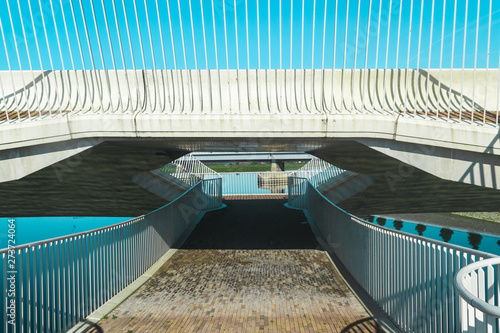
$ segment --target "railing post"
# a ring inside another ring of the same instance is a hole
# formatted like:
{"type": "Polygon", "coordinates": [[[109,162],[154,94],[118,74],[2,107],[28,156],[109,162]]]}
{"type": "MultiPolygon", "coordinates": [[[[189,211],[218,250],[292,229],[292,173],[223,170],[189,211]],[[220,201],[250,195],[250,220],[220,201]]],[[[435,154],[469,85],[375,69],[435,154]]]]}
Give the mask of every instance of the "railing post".
{"type": "MultiPolygon", "coordinates": [[[[452,332],[460,330],[478,332],[496,332],[498,328],[498,319],[469,305],[462,299],[454,295],[453,282],[455,274],[459,269],[488,256],[488,254],[390,229],[360,220],[335,206],[315,188],[311,182],[305,181],[305,193],[300,198],[322,237],[326,240],[339,260],[343,263],[351,274],[399,327],[406,331],[431,332],[452,332]]],[[[486,304],[494,303],[500,287],[499,282],[500,268],[485,267],[467,277],[466,286],[486,304]],[[496,279],[493,283],[492,276],[496,279]]],[[[290,175],[290,203],[296,203],[300,199],[294,197],[299,179],[290,175]]],[[[499,319],[500,313],[499,304],[495,304],[499,319]]],[[[321,176],[314,179],[325,179],[321,176]]]]}

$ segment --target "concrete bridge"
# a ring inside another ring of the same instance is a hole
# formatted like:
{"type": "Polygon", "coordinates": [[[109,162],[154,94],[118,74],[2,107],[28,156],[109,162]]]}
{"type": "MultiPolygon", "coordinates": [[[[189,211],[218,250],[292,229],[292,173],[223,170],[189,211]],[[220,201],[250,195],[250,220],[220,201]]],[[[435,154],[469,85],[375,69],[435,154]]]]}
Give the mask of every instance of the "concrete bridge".
{"type": "MultiPolygon", "coordinates": [[[[165,182],[155,170],[189,151],[295,152],[312,154],[346,170],[331,187],[339,196],[321,193],[306,177],[295,185],[307,218],[323,248],[330,250],[357,282],[402,330],[433,332],[498,330],[498,259],[465,268],[473,262],[492,255],[378,226],[363,220],[364,215],[393,212],[498,211],[500,200],[500,44],[494,42],[500,29],[500,1],[383,0],[379,1],[294,0],[289,2],[265,0],[135,1],[0,1],[0,216],[139,216],[118,225],[0,251],[4,278],[0,283],[5,300],[17,301],[17,325],[34,331],[61,330],[75,324],[135,280],[159,259],[166,260],[178,241],[191,231],[206,211],[222,207],[221,178],[203,179],[196,176],[178,179],[178,192],[183,194],[165,206],[171,195],[157,184],[165,182]],[[19,289],[15,296],[7,296],[7,273],[12,261],[19,289]],[[459,273],[457,282],[461,297],[454,294],[453,279],[459,273]]],[[[17,331],[7,323],[7,311],[3,311],[5,331],[17,331]]]]}
{"type": "MultiPolygon", "coordinates": [[[[103,104],[92,105],[92,90],[77,76],[94,74],[89,72],[66,72],[42,74],[42,78],[24,92],[21,88],[5,95],[6,105],[14,106],[14,98],[25,103],[21,112],[5,109],[1,134],[1,180],[6,202],[14,200],[8,193],[28,193],[44,179],[51,179],[69,192],[85,183],[87,177],[109,185],[110,193],[96,183],[96,187],[85,190],[86,196],[96,196],[95,209],[103,202],[128,188],[140,196],[145,194],[131,181],[133,174],[158,168],[188,151],[276,151],[309,152],[342,168],[376,177],[383,186],[377,189],[382,193],[394,193],[406,190],[416,174],[425,174],[431,184],[447,188],[439,202],[438,210],[475,209],[482,210],[495,209],[500,177],[500,143],[495,106],[497,94],[495,89],[479,89],[475,100],[483,103],[472,102],[474,86],[469,79],[462,101],[459,93],[460,81],[448,88],[434,81],[434,74],[427,79],[426,73],[413,71],[409,74],[411,85],[419,85],[420,89],[408,89],[407,99],[405,79],[393,81],[394,77],[405,78],[405,70],[357,71],[357,83],[370,76],[364,98],[361,83],[356,91],[342,94],[342,88],[332,86],[331,71],[264,71],[247,71],[255,75],[247,84],[245,79],[236,80],[236,72],[221,72],[221,76],[232,75],[231,92],[226,94],[221,108],[215,92],[222,83],[201,81],[202,93],[197,92],[198,84],[186,85],[184,99],[176,102],[179,109],[167,110],[150,108],[149,94],[159,99],[158,105],[166,105],[168,95],[162,100],[152,92],[148,94],[145,82],[154,81],[154,72],[143,74],[143,87],[137,91],[142,100],[135,101],[133,96],[118,93],[118,85],[110,85],[114,90],[102,89],[103,104]],[[37,101],[41,91],[47,91],[41,102],[50,106],[54,86],[58,89],[53,95],[67,110],[45,109],[37,101]],[[489,200],[457,205],[455,200],[457,191],[489,200]],[[142,108],[109,110],[101,106],[126,104],[130,100],[142,108]],[[277,90],[272,75],[282,76],[277,90]],[[302,80],[301,76],[309,77],[305,86],[293,83],[302,80]],[[455,187],[445,180],[474,186],[455,187]],[[461,102],[470,110],[458,112],[461,102]],[[323,77],[323,85],[310,79],[323,77]],[[206,87],[213,87],[211,95],[206,87]],[[347,106],[344,110],[334,106],[347,106]],[[104,175],[106,169],[112,173],[104,175]]],[[[393,208],[376,200],[378,209],[370,203],[362,212],[383,209],[393,212],[393,208]]],[[[460,71],[442,70],[441,76],[461,77],[460,71]]],[[[179,71],[171,74],[197,77],[197,72],[179,71]]],[[[146,210],[159,204],[158,198],[150,197],[146,210]]],[[[487,71],[476,71],[476,78],[485,78],[487,71]]],[[[495,75],[489,75],[493,87],[498,86],[495,75]]],[[[128,194],[119,203],[138,198],[128,194]]],[[[382,201],[394,203],[385,195],[379,195],[382,201]]],[[[40,214],[42,207],[37,207],[32,214],[40,214]]],[[[141,213],[142,208],[124,214],[141,213]]],[[[181,95],[181,87],[171,97],[181,95]]],[[[96,214],[103,213],[104,208],[95,210],[96,214]]],[[[28,73],[14,73],[18,78],[28,73]]],[[[403,197],[415,195],[412,190],[403,197]]],[[[71,213],[63,209],[60,214],[71,213]]],[[[47,189],[54,185],[44,184],[47,189]]],[[[61,200],[55,195],[54,202],[61,200]]]]}
{"type": "Polygon", "coordinates": [[[500,73],[497,62],[498,46],[491,42],[497,24],[495,3],[487,7],[438,4],[429,1],[407,4],[401,1],[381,1],[364,8],[359,1],[346,6],[329,1],[285,4],[268,2],[164,3],[155,9],[135,4],[91,6],[70,2],[49,12],[34,4],[24,11],[7,1],[0,29],[3,37],[2,64],[0,75],[0,198],[10,210],[2,210],[2,215],[72,214],[100,214],[109,206],[117,208],[130,201],[138,203],[120,214],[134,215],[158,205],[158,198],[142,192],[132,180],[134,174],[155,169],[190,151],[271,151],[308,152],[340,167],[378,179],[380,199],[391,203],[385,210],[419,210],[423,207],[397,204],[390,199],[416,196],[409,184],[422,178],[441,189],[438,210],[497,210],[500,167],[499,109],[500,73]],[[32,187],[42,187],[48,191],[43,199],[30,194],[32,187]],[[83,208],[73,206],[84,196],[88,201],[83,208]],[[423,25],[426,17],[433,18],[429,32],[423,25]],[[22,203],[28,198],[34,205],[28,212],[22,203]],[[139,204],[143,195],[151,205],[139,204]],[[62,209],[46,210],[55,203],[62,209]],[[471,196],[488,200],[467,201],[471,196]],[[24,193],[16,198],[9,193],[24,193]],[[456,193],[464,194],[457,202],[456,193]]]}

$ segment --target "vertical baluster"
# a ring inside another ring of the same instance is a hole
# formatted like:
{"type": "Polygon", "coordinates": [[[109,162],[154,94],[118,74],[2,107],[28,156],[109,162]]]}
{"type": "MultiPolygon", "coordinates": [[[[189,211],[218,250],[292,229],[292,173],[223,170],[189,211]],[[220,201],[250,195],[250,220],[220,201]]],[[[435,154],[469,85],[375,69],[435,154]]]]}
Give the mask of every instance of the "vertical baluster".
{"type": "Polygon", "coordinates": [[[424,264],[425,270],[425,282],[426,312],[424,313],[425,317],[426,329],[428,333],[434,332],[432,329],[432,313],[433,315],[432,304],[433,299],[432,296],[432,288],[433,290],[432,281],[433,262],[432,255],[432,245],[429,241],[425,241],[425,260],[424,264]]]}
{"type": "Polygon", "coordinates": [[[54,242],[53,250],[54,270],[54,289],[55,293],[54,298],[55,302],[54,306],[55,320],[55,326],[54,324],[55,331],[61,331],[62,323],[61,321],[63,312],[62,309],[61,295],[62,293],[61,268],[60,261],[61,257],[60,255],[60,251],[62,240],[54,242]]]}
{"type": "Polygon", "coordinates": [[[431,265],[430,270],[430,281],[431,295],[430,310],[429,314],[431,317],[431,325],[432,323],[431,330],[433,332],[438,332],[438,322],[437,318],[441,309],[440,310],[439,304],[440,298],[438,297],[437,290],[438,281],[437,280],[437,270],[438,268],[437,263],[436,244],[430,244],[431,265]]]}
{"type": "Polygon", "coordinates": [[[61,331],[68,331],[69,312],[69,308],[68,295],[70,288],[68,282],[69,268],[70,270],[71,260],[68,255],[68,240],[67,238],[61,241],[61,253],[60,264],[62,269],[61,276],[61,286],[62,291],[61,302],[62,315],[61,324],[61,331]]]}
{"type": "Polygon", "coordinates": [[[23,280],[24,276],[23,263],[23,249],[19,250],[15,250],[15,266],[16,274],[15,272],[16,290],[16,294],[15,298],[16,304],[16,318],[15,322],[16,324],[16,328],[18,332],[24,332],[23,317],[23,301],[24,295],[23,280]]]}
{"type": "Polygon", "coordinates": [[[408,302],[409,302],[408,291],[409,267],[407,259],[408,257],[408,242],[406,236],[399,234],[395,234],[398,236],[399,242],[400,253],[399,254],[399,269],[401,277],[399,283],[399,288],[398,295],[404,295],[404,298],[400,302],[399,309],[400,307],[400,321],[403,327],[405,326],[407,322],[406,318],[408,302]]]}
{"type": "Polygon", "coordinates": [[[50,321],[51,317],[50,304],[50,300],[52,291],[50,287],[50,244],[42,244],[42,260],[43,258],[42,264],[40,267],[42,272],[43,278],[43,282],[41,285],[43,289],[42,291],[43,293],[43,324],[45,332],[50,332],[50,321]]]}
{"type": "Polygon", "coordinates": [[[106,230],[102,230],[96,235],[96,239],[98,243],[98,252],[97,250],[98,258],[98,265],[96,269],[98,270],[98,276],[97,276],[99,283],[99,299],[101,304],[105,303],[107,300],[108,291],[108,287],[106,281],[106,276],[108,272],[107,263],[106,252],[105,254],[106,248],[106,243],[105,239],[106,235],[106,230]]]}
{"type": "Polygon", "coordinates": [[[32,294],[33,294],[33,310],[32,319],[33,317],[32,324],[32,331],[36,332],[40,330],[41,326],[41,306],[40,289],[41,287],[39,278],[41,273],[39,269],[38,270],[39,264],[39,246],[35,246],[32,248],[33,254],[33,274],[34,286],[32,294]]]}
{"type": "Polygon", "coordinates": [[[70,325],[75,322],[77,317],[76,313],[77,306],[77,294],[76,296],[77,290],[76,288],[77,284],[77,268],[75,248],[75,244],[76,238],[72,236],[68,241],[68,253],[70,261],[70,267],[68,279],[69,286],[68,295],[69,314],[70,314],[69,318],[68,325],[70,325]]]}
{"type": "MultiPolygon", "coordinates": [[[[7,294],[8,292],[7,280],[8,274],[7,276],[8,266],[8,252],[6,253],[2,253],[2,278],[0,282],[0,294],[2,297],[2,302],[8,298],[7,294]]],[[[0,324],[4,332],[8,332],[8,322],[7,311],[3,311],[0,315],[2,319],[2,321],[0,324]]]]}
{"type": "Polygon", "coordinates": [[[123,257],[123,248],[124,240],[122,234],[123,236],[123,226],[121,225],[116,227],[116,235],[115,242],[116,240],[117,260],[117,271],[115,275],[117,280],[117,285],[118,291],[122,290],[123,286],[123,282],[124,266],[125,268],[123,257]]]}
{"type": "Polygon", "coordinates": [[[113,271],[113,265],[112,267],[113,260],[111,244],[111,236],[109,228],[108,230],[104,230],[105,246],[106,258],[105,262],[106,264],[104,274],[105,272],[106,280],[106,284],[105,301],[109,300],[113,295],[112,281],[113,271]]]}
{"type": "Polygon", "coordinates": [[[102,230],[99,234],[99,251],[100,261],[99,276],[101,283],[100,289],[101,293],[100,297],[102,304],[106,302],[108,295],[108,285],[107,281],[108,269],[107,264],[106,241],[106,232],[102,230]]]}
{"type": "Polygon", "coordinates": [[[23,284],[25,284],[24,295],[24,319],[23,323],[26,332],[32,332],[31,328],[32,320],[32,313],[34,305],[32,293],[34,278],[31,274],[33,274],[31,269],[32,261],[31,249],[32,248],[28,247],[24,249],[25,253],[25,269],[26,267],[23,284]]]}
{"type": "Polygon", "coordinates": [[[405,291],[405,298],[406,300],[404,318],[405,324],[402,328],[408,330],[411,316],[412,312],[412,307],[414,279],[414,274],[413,259],[414,255],[413,248],[413,242],[411,238],[407,236],[403,236],[403,240],[405,244],[405,254],[403,263],[406,267],[405,271],[406,277],[403,287],[405,291]]]}
{"type": "MultiPolygon", "coordinates": [[[[495,292],[497,296],[496,302],[495,306],[500,307],[500,265],[496,265],[496,271],[494,274],[494,286],[495,284],[494,292],[495,292]]],[[[500,330],[500,319],[496,319],[495,321],[497,330],[500,330]]]]}
{"type": "MultiPolygon", "coordinates": [[[[484,268],[477,269],[476,277],[474,283],[476,290],[474,290],[474,295],[483,301],[487,301],[486,296],[485,290],[486,286],[485,279],[486,279],[485,272],[484,268]]],[[[479,309],[475,308],[475,327],[476,331],[487,332],[486,327],[487,327],[485,318],[485,314],[479,309]]],[[[478,10],[479,12],[479,7],[478,10]]]]}
{"type": "Polygon", "coordinates": [[[443,325],[444,321],[443,319],[444,307],[444,303],[442,279],[442,275],[443,264],[442,260],[443,256],[443,249],[441,245],[435,245],[434,249],[435,253],[434,256],[436,261],[435,266],[435,276],[434,274],[435,281],[433,284],[435,287],[435,291],[436,309],[435,307],[436,332],[443,332],[443,325]]]}
{"type": "Polygon", "coordinates": [[[383,247],[381,255],[382,255],[383,261],[383,272],[382,276],[383,286],[383,292],[382,297],[385,301],[384,300],[383,306],[386,311],[389,311],[390,308],[389,303],[390,298],[389,297],[389,293],[390,287],[389,283],[388,274],[387,274],[390,268],[388,262],[389,258],[388,257],[388,241],[386,232],[384,230],[380,230],[382,237],[382,241],[383,247]]]}
{"type": "Polygon", "coordinates": [[[130,234],[131,227],[131,223],[128,223],[124,228],[123,232],[124,238],[126,242],[124,248],[124,254],[123,259],[125,263],[126,269],[125,281],[124,285],[127,285],[129,282],[131,273],[132,255],[131,250],[130,252],[131,236],[131,232],[130,234]]]}
{"type": "Polygon", "coordinates": [[[109,260],[109,298],[115,296],[118,292],[116,289],[116,259],[117,255],[115,245],[115,236],[116,228],[113,227],[105,231],[108,233],[109,260]]]}
{"type": "Polygon", "coordinates": [[[77,236],[75,240],[75,256],[77,269],[75,277],[76,281],[75,287],[75,291],[77,302],[75,317],[75,321],[79,321],[79,320],[83,319],[84,308],[83,306],[84,302],[83,300],[84,294],[83,275],[84,277],[82,254],[82,247],[83,245],[82,236],[77,236]]]}
{"type": "Polygon", "coordinates": [[[440,268],[441,266],[441,290],[442,310],[442,314],[440,318],[442,323],[442,332],[448,332],[450,329],[449,323],[450,319],[449,310],[450,299],[449,296],[450,288],[454,288],[448,284],[447,278],[451,273],[449,258],[450,249],[443,247],[441,253],[441,259],[442,257],[440,268]]]}
{"type": "MultiPolygon", "coordinates": [[[[120,290],[118,289],[117,282],[117,272],[119,269],[118,265],[117,267],[118,258],[118,254],[116,244],[116,237],[117,229],[116,227],[112,227],[109,231],[110,235],[110,244],[112,256],[111,269],[111,295],[113,296],[117,294],[120,290]]],[[[155,243],[149,243],[152,244],[157,244],[155,243]]]]}
{"type": "Polygon", "coordinates": [[[414,313],[412,322],[416,324],[416,329],[424,332],[421,322],[421,317],[425,300],[423,297],[424,285],[424,273],[425,267],[423,264],[424,246],[421,239],[416,239],[416,251],[417,259],[416,257],[417,276],[415,289],[416,295],[415,313],[414,313]]]}
{"type": "Polygon", "coordinates": [[[98,290],[99,291],[98,295],[98,299],[100,304],[104,304],[107,300],[107,288],[106,281],[105,277],[107,273],[105,251],[105,240],[104,240],[106,232],[105,230],[101,230],[95,234],[96,250],[96,256],[97,260],[95,270],[96,268],[97,273],[96,277],[98,285],[99,285],[98,290]]]}
{"type": "Polygon", "coordinates": [[[88,234],[85,234],[86,248],[85,254],[87,271],[86,278],[87,294],[86,298],[87,302],[87,313],[84,315],[87,316],[93,312],[93,301],[94,295],[92,287],[92,280],[94,271],[92,259],[92,233],[88,234]]]}
{"type": "MultiPolygon", "coordinates": [[[[461,253],[456,250],[450,250],[449,263],[450,270],[450,274],[448,275],[449,295],[450,296],[449,307],[453,309],[459,309],[459,297],[455,295],[454,289],[454,285],[453,276],[459,271],[460,267],[460,259],[461,253]]],[[[458,317],[454,311],[450,311],[451,316],[449,322],[449,327],[454,329],[450,329],[450,331],[454,331],[459,329],[461,327],[459,315],[458,317]]]]}

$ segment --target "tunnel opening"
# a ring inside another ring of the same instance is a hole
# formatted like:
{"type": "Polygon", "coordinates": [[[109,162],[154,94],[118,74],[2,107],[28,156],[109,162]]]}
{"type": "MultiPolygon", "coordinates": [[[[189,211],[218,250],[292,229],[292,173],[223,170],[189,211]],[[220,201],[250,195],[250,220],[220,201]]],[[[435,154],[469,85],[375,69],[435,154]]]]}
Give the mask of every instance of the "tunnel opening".
{"type": "Polygon", "coordinates": [[[225,209],[208,212],[205,215],[182,246],[183,249],[319,249],[320,246],[306,220],[305,216],[302,211],[285,208],[286,199],[251,199],[249,200],[223,200],[227,206],[225,209]]]}

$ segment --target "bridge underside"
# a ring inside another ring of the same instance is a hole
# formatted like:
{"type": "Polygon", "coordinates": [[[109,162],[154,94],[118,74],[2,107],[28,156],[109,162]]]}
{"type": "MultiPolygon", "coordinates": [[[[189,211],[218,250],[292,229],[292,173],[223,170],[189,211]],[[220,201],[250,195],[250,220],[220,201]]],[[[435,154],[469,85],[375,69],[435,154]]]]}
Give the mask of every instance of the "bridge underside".
{"type": "Polygon", "coordinates": [[[120,216],[135,217],[153,210],[165,204],[165,200],[143,189],[131,180],[134,174],[158,168],[181,156],[186,153],[170,147],[164,143],[152,145],[148,142],[130,142],[117,141],[113,142],[103,142],[72,156],[15,181],[0,183],[0,196],[2,203],[1,216],[8,217],[37,216],[120,216]]]}
{"type": "Polygon", "coordinates": [[[371,177],[370,186],[366,187],[352,181],[353,193],[357,187],[361,191],[343,201],[338,204],[347,211],[359,216],[367,216],[372,214],[438,212],[477,211],[498,211],[500,206],[500,191],[495,189],[452,181],[441,178],[373,149],[358,141],[338,141],[333,143],[328,147],[311,152],[313,154],[341,168],[359,173],[371,177]]]}
{"type": "Polygon", "coordinates": [[[339,204],[348,211],[362,216],[371,214],[423,212],[472,211],[497,211],[500,206],[500,191],[486,187],[445,180],[367,146],[365,140],[325,139],[308,139],[298,137],[280,139],[228,138],[180,139],[108,139],[72,156],[17,180],[0,183],[0,200],[2,207],[0,215],[5,217],[16,216],[138,216],[166,204],[166,200],[146,190],[135,182],[135,175],[156,169],[189,151],[238,151],[242,152],[271,151],[308,152],[344,169],[363,174],[373,179],[369,186],[359,188],[357,182],[347,183],[342,186],[353,186],[349,192],[353,195],[339,204]]]}
{"type": "Polygon", "coordinates": [[[99,215],[136,216],[161,206],[166,200],[144,189],[144,182],[152,179],[144,174],[189,151],[310,152],[337,166],[367,176],[342,186],[353,186],[346,193],[359,193],[344,199],[343,206],[360,215],[377,213],[449,211],[486,211],[499,209],[500,169],[500,135],[498,131],[498,71],[416,70],[280,70],[178,71],[73,71],[0,73],[4,96],[0,101],[0,199],[2,216],[99,215]],[[370,180],[358,189],[360,179],[370,180]]]}

